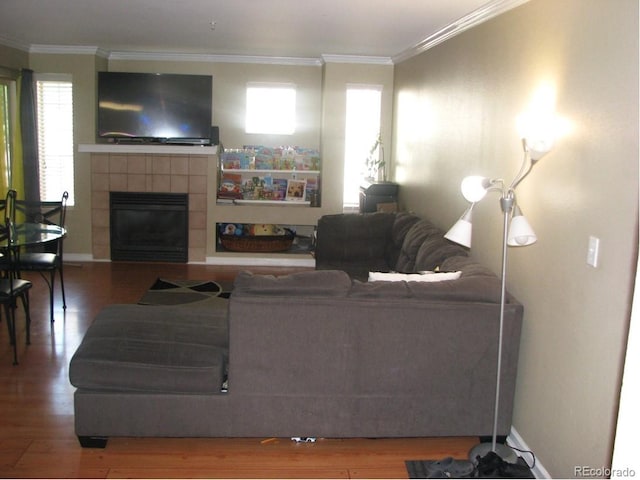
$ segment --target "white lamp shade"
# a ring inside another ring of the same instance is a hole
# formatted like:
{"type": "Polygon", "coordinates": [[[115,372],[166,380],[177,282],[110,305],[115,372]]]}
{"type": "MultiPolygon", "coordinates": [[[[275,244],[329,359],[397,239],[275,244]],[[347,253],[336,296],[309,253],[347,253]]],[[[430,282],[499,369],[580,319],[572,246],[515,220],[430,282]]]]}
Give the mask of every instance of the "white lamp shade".
{"type": "Polygon", "coordinates": [[[471,247],[472,233],[472,213],[473,203],[463,214],[461,217],[443,237],[453,242],[469,248],[471,247]]]}
{"type": "Polygon", "coordinates": [[[545,138],[527,139],[527,143],[529,154],[532,160],[536,161],[539,160],[550,151],[553,147],[554,142],[553,137],[550,136],[545,138]]]}
{"type": "Polygon", "coordinates": [[[516,212],[512,218],[508,234],[507,243],[510,246],[525,246],[533,244],[537,241],[537,237],[531,226],[524,216],[521,213],[516,206],[516,212]]]}
{"type": "Polygon", "coordinates": [[[487,189],[491,183],[490,179],[480,176],[466,176],[461,183],[461,191],[466,200],[472,203],[475,203],[483,199],[487,192],[487,189]]]}
{"type": "Polygon", "coordinates": [[[464,219],[459,219],[445,235],[444,237],[453,242],[469,248],[471,247],[472,233],[472,224],[464,219]]]}

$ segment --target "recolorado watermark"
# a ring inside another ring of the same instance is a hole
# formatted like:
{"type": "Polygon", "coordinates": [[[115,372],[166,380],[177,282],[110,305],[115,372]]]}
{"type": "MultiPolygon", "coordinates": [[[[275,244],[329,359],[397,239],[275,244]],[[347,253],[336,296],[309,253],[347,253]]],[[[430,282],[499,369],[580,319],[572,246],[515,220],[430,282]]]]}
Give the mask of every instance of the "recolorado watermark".
{"type": "Polygon", "coordinates": [[[583,466],[574,466],[574,476],[580,478],[632,478],[636,477],[636,471],[632,468],[614,468],[602,466],[603,467],[596,467],[581,465],[583,466]]]}

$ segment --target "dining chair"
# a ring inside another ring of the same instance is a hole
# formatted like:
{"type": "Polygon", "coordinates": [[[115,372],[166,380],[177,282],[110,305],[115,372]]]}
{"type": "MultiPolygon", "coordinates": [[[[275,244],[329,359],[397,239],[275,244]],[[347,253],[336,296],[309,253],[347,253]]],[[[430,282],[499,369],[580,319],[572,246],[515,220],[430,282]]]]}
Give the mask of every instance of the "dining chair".
{"type": "MultiPolygon", "coordinates": [[[[12,222],[15,218],[15,201],[17,194],[15,190],[9,189],[5,197],[0,199],[0,222],[4,222],[5,219],[10,219],[12,222]]],[[[0,252],[0,275],[4,276],[5,272],[11,268],[8,257],[2,249],[0,252]]]]}
{"type": "MultiPolygon", "coordinates": [[[[0,223],[0,245],[2,249],[3,268],[0,280],[0,302],[4,307],[10,342],[13,347],[14,358],[13,364],[18,365],[15,312],[18,298],[22,301],[25,313],[26,323],[26,343],[30,345],[30,328],[31,322],[28,293],[33,284],[29,281],[19,278],[16,271],[11,267],[15,265],[16,250],[12,245],[13,224],[10,217],[5,216],[4,221],[0,223]]],[[[15,197],[15,191],[9,189],[3,205],[4,214],[11,211],[15,197]]]]}
{"type": "MultiPolygon", "coordinates": [[[[64,286],[63,263],[63,237],[35,247],[25,247],[15,259],[17,264],[16,268],[17,272],[30,271],[37,272],[43,277],[49,289],[50,299],[50,322],[54,323],[54,289],[56,272],[59,276],[62,296],[62,306],[66,311],[66,299],[64,286]]],[[[16,199],[15,204],[15,218],[20,222],[40,223],[64,227],[65,223],[68,192],[64,191],[60,201],[30,201],[16,199]]]]}

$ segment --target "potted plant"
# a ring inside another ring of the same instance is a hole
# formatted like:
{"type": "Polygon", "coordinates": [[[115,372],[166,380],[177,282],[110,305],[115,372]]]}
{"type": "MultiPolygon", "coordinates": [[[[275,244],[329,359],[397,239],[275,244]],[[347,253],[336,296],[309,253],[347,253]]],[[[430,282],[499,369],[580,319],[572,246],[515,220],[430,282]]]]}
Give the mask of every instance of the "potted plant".
{"type": "Polygon", "coordinates": [[[371,148],[368,156],[366,160],[366,166],[369,178],[370,178],[374,181],[387,181],[386,174],[383,143],[379,133],[375,142],[371,148]]]}

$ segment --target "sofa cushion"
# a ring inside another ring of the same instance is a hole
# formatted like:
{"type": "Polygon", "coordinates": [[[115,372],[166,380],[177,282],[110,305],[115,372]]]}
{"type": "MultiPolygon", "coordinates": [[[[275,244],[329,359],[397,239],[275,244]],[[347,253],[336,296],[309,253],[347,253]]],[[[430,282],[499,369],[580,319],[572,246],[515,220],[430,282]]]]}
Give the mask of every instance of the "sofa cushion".
{"type": "Polygon", "coordinates": [[[140,392],[197,393],[219,393],[224,380],[225,360],[228,350],[227,309],[191,309],[179,306],[112,305],[102,310],[97,316],[71,360],[69,374],[71,383],[78,388],[94,390],[110,390],[140,392]]]}
{"type": "MultiPolygon", "coordinates": [[[[442,235],[442,232],[430,222],[426,220],[419,220],[413,224],[405,236],[403,242],[396,266],[395,270],[401,272],[414,272],[417,254],[425,240],[431,237],[442,235]]],[[[429,270],[429,268],[422,268],[425,270],[429,270]]]]}
{"type": "Polygon", "coordinates": [[[356,298],[373,298],[396,299],[401,298],[405,299],[411,297],[411,293],[407,286],[407,282],[368,282],[354,281],[349,296],[356,298]]]}
{"type": "Polygon", "coordinates": [[[475,276],[490,277],[496,277],[496,275],[488,268],[465,255],[455,255],[444,259],[440,265],[440,269],[444,271],[462,271],[462,276],[465,277],[475,276]]]}
{"type": "Polygon", "coordinates": [[[247,271],[240,272],[235,279],[233,293],[233,297],[250,295],[273,296],[304,296],[327,297],[343,297],[347,295],[351,285],[351,279],[346,272],[338,270],[316,270],[312,271],[305,271],[282,276],[266,275],[255,275],[247,271]]]}
{"type": "Polygon", "coordinates": [[[410,273],[420,271],[433,270],[441,266],[441,264],[447,257],[456,255],[463,256],[467,254],[465,249],[455,244],[444,238],[444,232],[427,220],[420,220],[412,224],[405,236],[395,267],[395,271],[410,273]]]}
{"type": "Polygon", "coordinates": [[[345,215],[346,214],[326,215],[320,218],[318,222],[318,233],[316,251],[316,260],[321,266],[325,260],[356,262],[360,260],[384,259],[391,237],[392,228],[396,214],[378,212],[377,213],[345,215]]]}
{"type": "Polygon", "coordinates": [[[371,260],[325,262],[321,266],[316,265],[317,270],[337,270],[344,271],[352,279],[366,281],[370,270],[383,271],[387,271],[391,268],[384,258],[377,259],[369,259],[371,260]]]}
{"type": "Polygon", "coordinates": [[[413,282],[407,282],[407,286],[410,292],[411,298],[433,301],[470,302],[476,302],[499,303],[500,299],[501,287],[499,279],[495,276],[491,277],[462,277],[456,280],[435,283],[413,282]]]}
{"type": "Polygon", "coordinates": [[[395,267],[397,264],[401,249],[406,235],[413,225],[421,219],[417,216],[408,212],[397,212],[392,228],[391,235],[391,241],[388,246],[386,257],[386,263],[390,266],[395,267]]]}
{"type": "Polygon", "coordinates": [[[415,282],[411,281],[387,282],[366,282],[354,281],[349,297],[356,298],[379,299],[381,301],[397,299],[413,300],[431,302],[450,302],[454,303],[467,302],[500,303],[500,280],[496,277],[472,277],[460,277],[459,279],[441,282],[415,282]]]}
{"type": "MultiPolygon", "coordinates": [[[[454,256],[465,256],[467,253],[462,247],[451,242],[439,234],[428,236],[420,246],[416,255],[413,267],[413,271],[433,270],[441,267],[443,262],[449,257],[454,256]]],[[[447,269],[441,268],[441,270],[450,271],[447,269]]]]}

